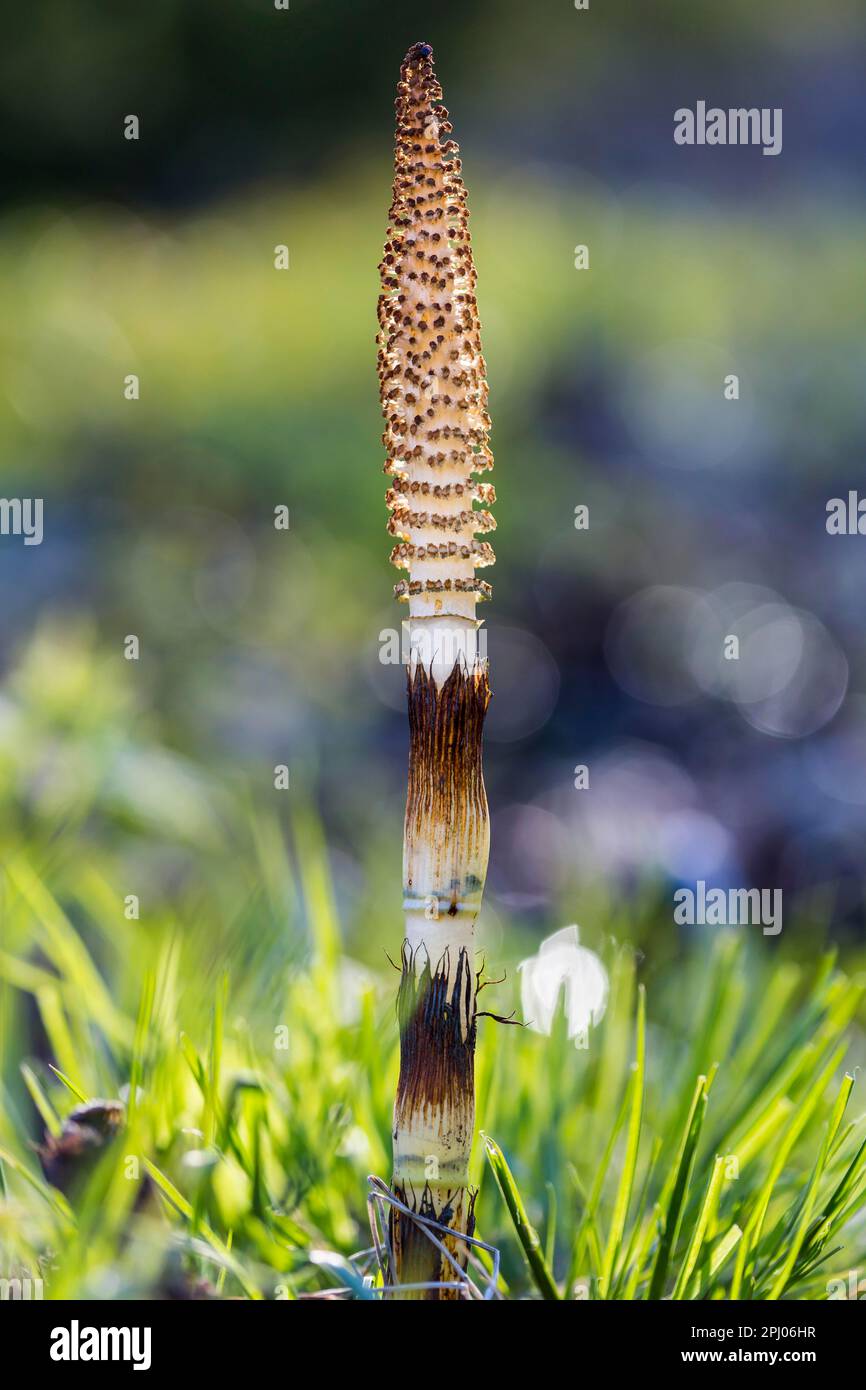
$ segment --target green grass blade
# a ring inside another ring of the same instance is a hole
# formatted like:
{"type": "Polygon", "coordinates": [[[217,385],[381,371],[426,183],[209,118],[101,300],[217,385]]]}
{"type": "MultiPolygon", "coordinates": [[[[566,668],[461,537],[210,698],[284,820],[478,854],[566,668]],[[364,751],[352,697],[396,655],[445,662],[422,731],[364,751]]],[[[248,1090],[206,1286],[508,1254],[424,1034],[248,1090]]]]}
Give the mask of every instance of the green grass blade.
{"type": "MultiPolygon", "coordinates": [[[[230,1248],[213,1230],[207,1223],[202,1223],[199,1228],[203,1238],[217,1253],[251,1300],[260,1300],[262,1296],[231,1252],[230,1248]]],[[[194,1210],[191,1204],[164,1173],[151,1160],[144,1158],[144,1166],[157,1186],[179,1214],[189,1221],[193,1220],[194,1210]]]]}
{"type": "Polygon", "coordinates": [[[819,1057],[813,1066],[811,1084],[794,1111],[776,1150],[768,1173],[755,1201],[739,1247],[730,1294],[732,1301],[741,1298],[749,1259],[754,1253],[761,1235],[773,1192],[793,1147],[806,1127],[841,1061],[846,1049],[844,1044],[839,1044],[830,1054],[819,1057]]]}
{"type": "Polygon", "coordinates": [[[49,1063],[50,1068],[73,1095],[82,1103],[87,1103],[88,1098],[84,1091],[77,1086],[66,1074],[53,1064],[49,1063]]]}
{"type": "Polygon", "coordinates": [[[645,1074],[645,1046],[646,1024],[645,990],[642,985],[638,992],[638,1003],[636,1037],[636,1058],[631,1075],[629,1089],[628,1123],[623,1166],[617,1190],[601,1272],[601,1289],[604,1297],[610,1292],[615,1262],[621,1246],[636,1169],[642,1121],[645,1074]]]}
{"type": "Polygon", "coordinates": [[[697,1147],[707,1109],[707,1078],[700,1075],[696,1085],[681,1144],[669,1201],[664,1214],[664,1229],[660,1240],[647,1298],[651,1300],[659,1300],[663,1295],[669,1263],[679,1233],[684,1202],[694,1165],[697,1147]]]}
{"type": "Polygon", "coordinates": [[[74,1218],[71,1208],[63,1195],[57,1190],[37,1177],[12,1154],[0,1147],[0,1164],[4,1164],[17,1174],[67,1223],[74,1226],[74,1218]]]}
{"type": "Polygon", "coordinates": [[[795,1233],[790,1243],[784,1263],[767,1295],[767,1300],[774,1301],[780,1298],[786,1287],[802,1247],[816,1201],[818,1186],[823,1175],[832,1145],[841,1123],[855,1079],[849,1074],[844,1079],[828,1122],[824,1141],[812,1172],[795,1233]]]}
{"type": "Polygon", "coordinates": [[[22,1064],[20,1070],[30,1095],[47,1131],[54,1137],[60,1135],[62,1125],[50,1101],[44,1092],[35,1074],[27,1064],[22,1064]]]}
{"type": "Polygon", "coordinates": [[[506,1160],[499,1146],[488,1136],[482,1134],[486,1154],[535,1282],[543,1298],[547,1300],[559,1300],[561,1296],[551,1271],[544,1256],[540,1237],[529,1220],[520,1193],[506,1160]]]}
{"type": "Polygon", "coordinates": [[[675,1301],[688,1297],[688,1291],[701,1251],[710,1220],[715,1211],[724,1177],[725,1155],[716,1155],[705,1194],[675,1286],[672,1297],[675,1301]]]}

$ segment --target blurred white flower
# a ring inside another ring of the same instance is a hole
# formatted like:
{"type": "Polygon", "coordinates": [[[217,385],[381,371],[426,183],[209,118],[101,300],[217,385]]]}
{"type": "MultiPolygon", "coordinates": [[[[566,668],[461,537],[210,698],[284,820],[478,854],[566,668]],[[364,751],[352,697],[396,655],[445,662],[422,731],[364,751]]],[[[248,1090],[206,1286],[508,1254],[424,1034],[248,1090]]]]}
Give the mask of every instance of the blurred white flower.
{"type": "Polygon", "coordinates": [[[551,1032],[560,994],[564,992],[565,1011],[569,1038],[574,1038],[576,1047],[585,1047],[590,1025],[597,1025],[603,1017],[607,1003],[609,982],[607,972],[600,958],[592,951],[580,945],[578,925],[570,925],[553,934],[542,943],[537,954],[521,962],[517,968],[522,972],[521,991],[523,1017],[533,1030],[547,1035],[551,1032]]]}

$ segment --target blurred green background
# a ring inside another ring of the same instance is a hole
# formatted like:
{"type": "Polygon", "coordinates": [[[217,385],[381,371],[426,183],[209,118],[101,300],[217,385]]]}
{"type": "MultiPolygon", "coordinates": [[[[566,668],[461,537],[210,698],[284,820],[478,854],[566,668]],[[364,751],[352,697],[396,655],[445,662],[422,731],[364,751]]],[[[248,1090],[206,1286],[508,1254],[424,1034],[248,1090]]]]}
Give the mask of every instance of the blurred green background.
{"type": "MultiPolygon", "coordinates": [[[[374,344],[378,262],[390,194],[393,91],[401,54],[419,34],[433,41],[469,184],[497,463],[497,566],[488,621],[495,690],[487,768],[497,821],[490,895],[542,919],[594,873],[783,887],[791,905],[818,899],[840,933],[861,935],[865,720],[861,542],[825,535],[825,501],[855,486],[864,419],[862,101],[855,53],[865,25],[857,4],[732,4],[700,14],[688,3],[599,6],[589,14],[563,4],[445,4],[423,23],[410,7],[382,4],[157,3],[142,9],[46,3],[24,14],[1,63],[7,179],[0,242],[5,301],[0,437],[5,494],[45,497],[45,542],[37,549],[6,538],[0,551],[4,669],[9,679],[40,625],[53,620],[81,661],[104,660],[138,711],[119,719],[119,736],[147,732],[166,757],[224,769],[266,793],[275,761],[291,765],[294,797],[320,802],[352,888],[366,833],[379,831],[396,873],[404,730],[400,673],[379,663],[380,634],[403,616],[390,598],[374,344]],[[757,148],[682,148],[673,143],[673,110],[696,101],[783,107],[783,154],[765,159],[757,148]],[[740,633],[743,651],[734,677],[717,653],[727,632],[740,633]],[[126,633],[143,644],[135,670],[119,662],[126,633]],[[572,790],[575,764],[591,766],[592,795],[572,790]],[[291,531],[274,532],[273,508],[290,507],[291,531]],[[140,116],[139,142],[122,138],[126,113],[140,116]],[[723,399],[727,373],[740,376],[740,401],[723,399]],[[574,507],[590,506],[590,530],[574,531],[574,507]],[[274,270],[273,247],[289,246],[290,270],[274,270]],[[142,398],[124,399],[124,377],[135,372],[142,398]],[[576,245],[589,246],[590,269],[574,269],[576,245]]],[[[52,775],[7,771],[20,806],[61,816],[120,778],[131,805],[147,794],[103,736],[104,775],[89,757],[83,782],[55,747],[52,775]]]]}
{"type": "MultiPolygon", "coordinates": [[[[480,941],[494,975],[509,970],[488,1007],[508,1013],[518,1003],[513,966],[551,930],[576,920],[587,942],[631,941],[651,974],[688,950],[671,917],[678,882],[783,888],[786,928],[771,950],[811,962],[831,937],[855,967],[863,945],[866,716],[862,538],[826,535],[825,502],[857,486],[866,410],[863,341],[866,113],[860,61],[866,18],[858,0],[616,3],[444,3],[435,7],[294,0],[286,13],[264,0],[155,0],[145,7],[46,1],[21,12],[0,60],[2,131],[0,463],[3,495],[44,498],[44,544],[0,538],[0,827],[5,865],[25,863],[65,910],[133,1017],[141,975],[175,939],[186,942],[188,1023],[211,1008],[223,972],[232,974],[235,1004],[269,1033],[291,968],[312,955],[311,918],[290,866],[304,870],[291,827],[321,838],[346,958],[380,980],[385,950],[397,951],[406,738],[401,670],[379,662],[380,634],[403,616],[391,595],[375,360],[377,272],[390,198],[394,89],[402,53],[419,38],[433,44],[469,191],[496,460],[497,563],[487,617],[494,697],[485,756],[494,846],[480,941]],[[784,152],[675,146],[673,111],[697,102],[784,108],[784,152]],[[733,676],[718,654],[726,633],[741,635],[741,660],[733,676]],[[273,790],[274,764],[289,765],[290,790],[273,790]],[[573,789],[574,765],[589,765],[590,791],[573,789]],[[122,138],[126,114],[140,116],[140,140],[122,138]],[[740,400],[724,400],[724,377],[739,374],[740,400]],[[123,659],[126,635],[140,637],[140,661],[123,659]],[[140,400],[123,398],[127,373],[140,376],[140,400]],[[289,246],[290,270],[274,270],[274,246],[289,246]],[[574,530],[577,505],[590,506],[590,530],[574,530]],[[290,530],[273,529],[276,506],[290,508],[290,530]],[[123,917],[126,895],[140,896],[140,919],[123,917]],[[589,270],[574,268],[577,245],[589,246],[589,270]]],[[[23,1130],[38,1134],[17,1069],[21,1057],[58,1058],[58,1018],[28,1002],[45,947],[12,882],[3,882],[4,1080],[23,1130]]],[[[382,1037],[393,1027],[387,990],[378,985],[382,1037]]],[[[95,1050],[88,1086],[106,1081],[95,1050]]]]}

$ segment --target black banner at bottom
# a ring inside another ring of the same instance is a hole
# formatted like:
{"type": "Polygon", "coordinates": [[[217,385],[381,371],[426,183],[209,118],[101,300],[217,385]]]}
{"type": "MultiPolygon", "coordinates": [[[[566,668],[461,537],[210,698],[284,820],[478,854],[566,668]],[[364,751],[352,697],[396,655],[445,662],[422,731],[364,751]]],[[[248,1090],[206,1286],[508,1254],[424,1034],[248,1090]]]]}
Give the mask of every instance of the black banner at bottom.
{"type": "MultiPolygon", "coordinates": [[[[772,1369],[806,1366],[825,1373],[844,1362],[855,1363],[863,1342],[862,1314],[831,1301],[791,1303],[708,1302],[611,1303],[578,1301],[571,1310],[528,1303],[508,1305],[519,1320],[499,1323],[504,1307],[459,1326],[473,1341],[472,1362],[480,1374],[515,1373],[514,1355],[519,1349],[524,1375],[578,1374],[597,1368],[663,1374],[676,1367],[689,1368],[756,1366],[772,1369]]],[[[323,1300],[270,1304],[233,1301],[219,1305],[169,1302],[68,1303],[12,1301],[0,1302],[0,1322],[8,1345],[26,1345],[28,1370],[61,1378],[85,1371],[91,1378],[103,1368],[129,1373],[219,1375],[224,1382],[235,1371],[258,1375],[292,1363],[308,1337],[322,1375],[331,1378],[343,1362],[356,1371],[380,1344],[369,1339],[387,1328],[416,1328],[401,1322],[406,1310],[358,1304],[347,1328],[341,1319],[347,1315],[323,1300]],[[323,1330],[329,1326],[341,1336],[323,1340],[323,1330]],[[329,1304],[315,1313],[309,1310],[313,1301],[329,1304]]],[[[432,1309],[421,1317],[446,1318],[449,1338],[456,1332],[452,1310],[432,1309]]],[[[304,1378],[313,1370],[308,1361],[304,1378]]]]}

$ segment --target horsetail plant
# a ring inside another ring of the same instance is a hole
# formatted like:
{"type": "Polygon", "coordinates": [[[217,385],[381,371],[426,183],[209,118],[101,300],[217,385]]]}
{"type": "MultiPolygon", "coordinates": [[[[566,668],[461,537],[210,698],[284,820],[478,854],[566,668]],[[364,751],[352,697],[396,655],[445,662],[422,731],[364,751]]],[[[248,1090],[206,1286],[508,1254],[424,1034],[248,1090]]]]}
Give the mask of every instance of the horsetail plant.
{"type": "MultiPolygon", "coordinates": [[[[467,205],[458,152],[428,43],[417,43],[403,60],[396,102],[395,176],[379,298],[379,372],[387,454],[389,531],[397,540],[390,559],[408,575],[395,586],[396,597],[408,603],[409,659],[407,674],[410,744],[403,862],[405,923],[399,992],[400,1068],[393,1127],[393,1189],[400,1202],[415,1215],[436,1221],[457,1233],[444,1244],[461,1267],[468,1251],[459,1234],[472,1235],[474,1199],[468,1172],[474,1125],[474,1060],[478,982],[473,963],[474,923],[480,908],[489,852],[488,811],[481,764],[482,727],[490,696],[486,661],[479,651],[476,603],[490,595],[490,586],[476,577],[476,568],[494,563],[491,546],[475,536],[496,525],[483,504],[494,502],[494,488],[473,478],[491,468],[485,361],[482,356],[467,205]]],[[[454,1268],[409,1215],[394,1207],[389,1218],[394,1277],[409,1297],[437,1299],[454,1297],[454,1268]]]]}

